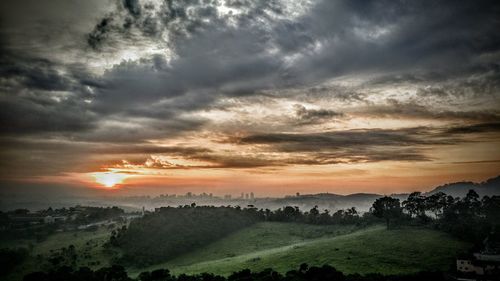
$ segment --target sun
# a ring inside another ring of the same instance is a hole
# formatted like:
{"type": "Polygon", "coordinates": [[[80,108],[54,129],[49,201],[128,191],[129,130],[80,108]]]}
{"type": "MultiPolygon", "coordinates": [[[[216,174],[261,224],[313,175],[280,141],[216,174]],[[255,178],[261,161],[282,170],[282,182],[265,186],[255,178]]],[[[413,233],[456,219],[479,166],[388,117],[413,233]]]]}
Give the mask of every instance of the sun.
{"type": "Polygon", "coordinates": [[[97,172],[92,174],[96,182],[104,186],[109,188],[113,187],[118,184],[122,183],[125,179],[129,177],[131,175],[126,174],[111,172],[97,172]]]}

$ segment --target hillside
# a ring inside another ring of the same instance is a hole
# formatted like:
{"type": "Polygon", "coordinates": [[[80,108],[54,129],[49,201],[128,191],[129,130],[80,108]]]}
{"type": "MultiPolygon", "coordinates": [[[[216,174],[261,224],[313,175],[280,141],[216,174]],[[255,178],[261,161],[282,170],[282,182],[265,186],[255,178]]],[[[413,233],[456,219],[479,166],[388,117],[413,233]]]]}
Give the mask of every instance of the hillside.
{"type": "Polygon", "coordinates": [[[351,227],[325,226],[306,227],[300,224],[288,223],[260,223],[253,226],[239,231],[204,248],[191,252],[165,263],[146,268],[128,270],[133,274],[137,274],[141,271],[159,268],[168,268],[175,273],[193,273],[210,272],[227,275],[237,270],[248,268],[255,270],[260,270],[271,267],[281,272],[285,272],[305,262],[311,265],[329,264],[346,273],[362,273],[379,272],[388,274],[416,272],[420,270],[447,269],[452,265],[456,254],[468,248],[468,244],[459,241],[444,233],[425,229],[407,228],[395,230],[386,230],[382,227],[378,226],[357,230],[351,227]]]}
{"type": "Polygon", "coordinates": [[[133,220],[128,227],[121,230],[111,237],[110,244],[121,251],[123,255],[120,259],[120,263],[141,266],[148,265],[164,261],[211,243],[240,229],[251,225],[259,220],[254,209],[241,209],[226,207],[212,207],[208,206],[198,207],[190,207],[170,208],[172,207],[161,208],[156,212],[146,215],[140,219],[133,220]]]}
{"type": "MultiPolygon", "coordinates": [[[[337,210],[355,207],[362,212],[368,211],[374,201],[383,196],[379,194],[363,193],[358,193],[346,195],[342,195],[330,193],[322,193],[318,194],[307,194],[273,199],[266,205],[256,201],[254,204],[259,207],[264,206],[272,209],[286,205],[297,206],[304,210],[308,210],[316,205],[321,209],[337,210]]],[[[481,197],[486,195],[490,196],[495,195],[500,195],[500,175],[480,183],[468,182],[459,182],[444,184],[433,189],[425,194],[430,195],[439,192],[443,192],[454,197],[464,197],[471,188],[476,191],[481,197]]],[[[392,194],[390,195],[403,201],[408,197],[409,193],[402,193],[400,194],[392,194]]]]}
{"type": "MultiPolygon", "coordinates": [[[[185,273],[198,273],[206,271],[226,275],[240,269],[247,268],[254,270],[260,270],[271,267],[283,273],[305,262],[311,265],[329,264],[346,273],[360,273],[379,272],[388,274],[413,272],[426,269],[446,269],[453,263],[455,254],[466,249],[470,246],[442,232],[417,228],[405,228],[394,230],[387,230],[380,226],[362,228],[351,225],[310,225],[297,223],[261,222],[239,230],[203,247],[186,252],[164,263],[145,268],[128,268],[128,272],[133,276],[137,276],[140,272],[160,268],[168,268],[176,274],[185,273]]],[[[102,247],[109,237],[109,232],[103,229],[96,232],[72,232],[55,234],[44,242],[36,243],[33,249],[33,255],[6,280],[20,280],[21,276],[30,271],[47,269],[47,262],[41,262],[34,257],[39,254],[48,257],[63,247],[74,245],[78,254],[77,266],[89,266],[95,269],[110,264],[113,253],[106,254],[106,250],[102,247]]]]}
{"type": "Polygon", "coordinates": [[[322,193],[318,194],[308,194],[296,196],[290,196],[283,198],[274,199],[272,203],[279,207],[288,205],[297,206],[304,210],[308,210],[318,205],[320,209],[326,209],[333,210],[346,209],[354,206],[361,211],[368,211],[374,201],[383,195],[376,194],[358,193],[346,195],[342,195],[329,193],[322,193]]]}
{"type": "Polygon", "coordinates": [[[470,182],[461,182],[451,183],[436,187],[436,188],[426,194],[433,194],[439,192],[443,192],[449,195],[456,197],[462,197],[466,195],[468,191],[472,189],[476,191],[481,197],[484,196],[500,195],[500,176],[489,179],[483,182],[478,183],[470,182]]]}
{"type": "Polygon", "coordinates": [[[24,275],[30,272],[42,270],[47,270],[51,264],[50,260],[60,255],[62,249],[68,249],[72,244],[78,257],[75,261],[76,267],[88,267],[93,269],[97,269],[111,264],[112,253],[108,252],[103,249],[103,245],[109,240],[110,232],[109,230],[102,228],[96,231],[72,231],[53,234],[45,240],[41,242],[37,242],[34,240],[25,240],[1,241],[0,246],[13,248],[20,247],[30,248],[32,244],[31,256],[25,260],[22,264],[13,269],[13,273],[0,280],[13,281],[21,280],[24,275]]]}

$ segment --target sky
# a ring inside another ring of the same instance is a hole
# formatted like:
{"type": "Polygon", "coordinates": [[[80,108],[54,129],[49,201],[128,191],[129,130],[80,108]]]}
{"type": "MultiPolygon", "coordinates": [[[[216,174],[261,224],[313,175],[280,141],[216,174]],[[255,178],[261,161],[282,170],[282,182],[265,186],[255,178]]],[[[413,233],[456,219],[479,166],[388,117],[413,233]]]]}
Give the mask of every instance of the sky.
{"type": "Polygon", "coordinates": [[[2,0],[0,6],[0,192],[62,192],[73,193],[97,190],[117,194],[208,192],[221,195],[252,191],[258,196],[327,192],[343,194],[365,192],[386,194],[430,189],[439,184],[464,180],[481,181],[500,174],[500,3],[496,1],[449,1],[215,0],[50,0],[2,0]]]}

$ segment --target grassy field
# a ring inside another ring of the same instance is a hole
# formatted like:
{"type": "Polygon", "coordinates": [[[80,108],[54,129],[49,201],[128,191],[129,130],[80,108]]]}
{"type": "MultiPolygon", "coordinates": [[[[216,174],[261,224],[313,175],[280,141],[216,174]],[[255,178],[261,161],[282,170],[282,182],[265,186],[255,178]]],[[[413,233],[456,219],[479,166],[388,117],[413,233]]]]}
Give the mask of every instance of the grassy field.
{"type": "Polygon", "coordinates": [[[276,223],[262,223],[249,228],[242,230],[226,238],[199,250],[187,254],[166,263],[143,269],[130,269],[129,272],[134,275],[141,271],[159,268],[167,268],[176,274],[183,273],[191,273],[212,272],[218,274],[227,275],[235,271],[246,268],[254,270],[260,270],[270,267],[283,273],[291,269],[297,268],[301,263],[306,262],[310,265],[318,265],[329,264],[346,273],[367,273],[378,272],[387,274],[408,273],[422,270],[447,269],[453,264],[456,253],[467,249],[469,245],[455,239],[444,233],[426,229],[408,228],[393,230],[386,230],[382,225],[356,231],[353,227],[325,226],[314,226],[298,224],[276,223]]]}
{"type": "Polygon", "coordinates": [[[191,252],[165,263],[146,268],[131,268],[129,272],[134,275],[146,270],[151,270],[159,268],[179,268],[178,272],[182,273],[184,266],[202,262],[242,256],[283,246],[292,245],[306,241],[328,237],[333,237],[338,235],[350,233],[358,229],[353,226],[321,226],[293,223],[265,222],[259,223],[234,233],[197,251],[191,252]]]}
{"type": "MultiPolygon", "coordinates": [[[[136,277],[140,272],[160,268],[169,268],[174,274],[210,272],[225,275],[246,268],[260,270],[270,267],[282,272],[297,268],[303,262],[313,265],[329,264],[346,273],[366,273],[377,272],[389,274],[400,273],[408,273],[422,270],[447,269],[453,264],[456,253],[467,249],[469,245],[441,232],[419,228],[406,228],[391,230],[386,230],[384,226],[375,226],[363,229],[353,226],[319,226],[291,223],[265,222],[243,229],[205,247],[185,254],[167,262],[146,268],[129,268],[128,273],[136,277]]],[[[46,259],[52,252],[71,245],[75,246],[78,257],[77,266],[86,266],[96,269],[110,264],[110,254],[106,253],[102,246],[109,238],[110,231],[104,228],[94,232],[77,231],[54,234],[40,244],[30,241],[16,241],[16,246],[32,244],[31,257],[5,280],[21,280],[23,275],[28,272],[45,269],[46,259]],[[37,259],[36,255],[41,255],[43,259],[37,259]]]]}
{"type": "Polygon", "coordinates": [[[2,247],[23,247],[30,248],[29,245],[32,245],[30,255],[23,264],[15,268],[12,274],[6,277],[5,280],[22,280],[22,277],[27,273],[39,270],[45,270],[47,266],[46,259],[50,256],[52,252],[59,250],[64,247],[67,247],[71,245],[75,246],[76,252],[78,254],[77,267],[86,266],[95,269],[110,265],[110,259],[103,249],[102,245],[109,239],[110,231],[106,229],[102,228],[94,232],[80,231],[73,231],[57,233],[50,236],[42,242],[38,243],[34,241],[26,240],[11,241],[2,243],[2,247]],[[37,256],[41,257],[39,260],[37,256]]]}

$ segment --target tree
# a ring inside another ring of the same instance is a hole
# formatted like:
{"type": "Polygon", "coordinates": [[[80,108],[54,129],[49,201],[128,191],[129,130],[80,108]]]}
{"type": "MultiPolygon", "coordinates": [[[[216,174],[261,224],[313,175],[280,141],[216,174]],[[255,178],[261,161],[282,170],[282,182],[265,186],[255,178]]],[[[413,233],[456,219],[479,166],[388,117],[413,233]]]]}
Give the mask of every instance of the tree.
{"type": "Polygon", "coordinates": [[[297,221],[300,219],[301,213],[298,207],[287,206],[283,209],[283,213],[287,221],[297,221]]]}
{"type": "Polygon", "coordinates": [[[495,225],[500,225],[500,196],[494,196],[490,197],[488,196],[484,196],[482,200],[482,206],[481,211],[485,219],[489,222],[495,225]]]}
{"type": "Polygon", "coordinates": [[[318,209],[318,207],[317,205],[310,209],[308,216],[308,222],[313,224],[317,223],[320,213],[318,209]]]}
{"type": "Polygon", "coordinates": [[[441,217],[443,213],[445,208],[454,203],[454,199],[452,196],[448,196],[444,193],[442,192],[438,192],[426,198],[426,209],[427,209],[433,212],[435,217],[437,218],[441,217]]]}
{"type": "Polygon", "coordinates": [[[425,205],[426,201],[424,196],[422,196],[421,192],[413,192],[408,196],[407,200],[403,201],[403,205],[405,210],[409,213],[411,218],[414,215],[418,217],[422,217],[425,216],[425,205]]]}
{"type": "Polygon", "coordinates": [[[331,221],[331,215],[330,217],[329,212],[326,208],[323,213],[320,214],[319,219],[319,223],[322,224],[329,224],[331,221]]]}
{"type": "Polygon", "coordinates": [[[373,215],[379,218],[384,218],[388,229],[390,225],[390,221],[398,218],[401,216],[402,212],[399,199],[394,198],[386,196],[381,198],[380,198],[375,201],[372,206],[372,211],[373,215]]]}
{"type": "Polygon", "coordinates": [[[469,190],[463,201],[465,205],[464,207],[467,208],[467,213],[470,215],[474,216],[478,214],[480,210],[481,204],[480,199],[479,201],[479,196],[476,191],[472,190],[469,190]]]}

